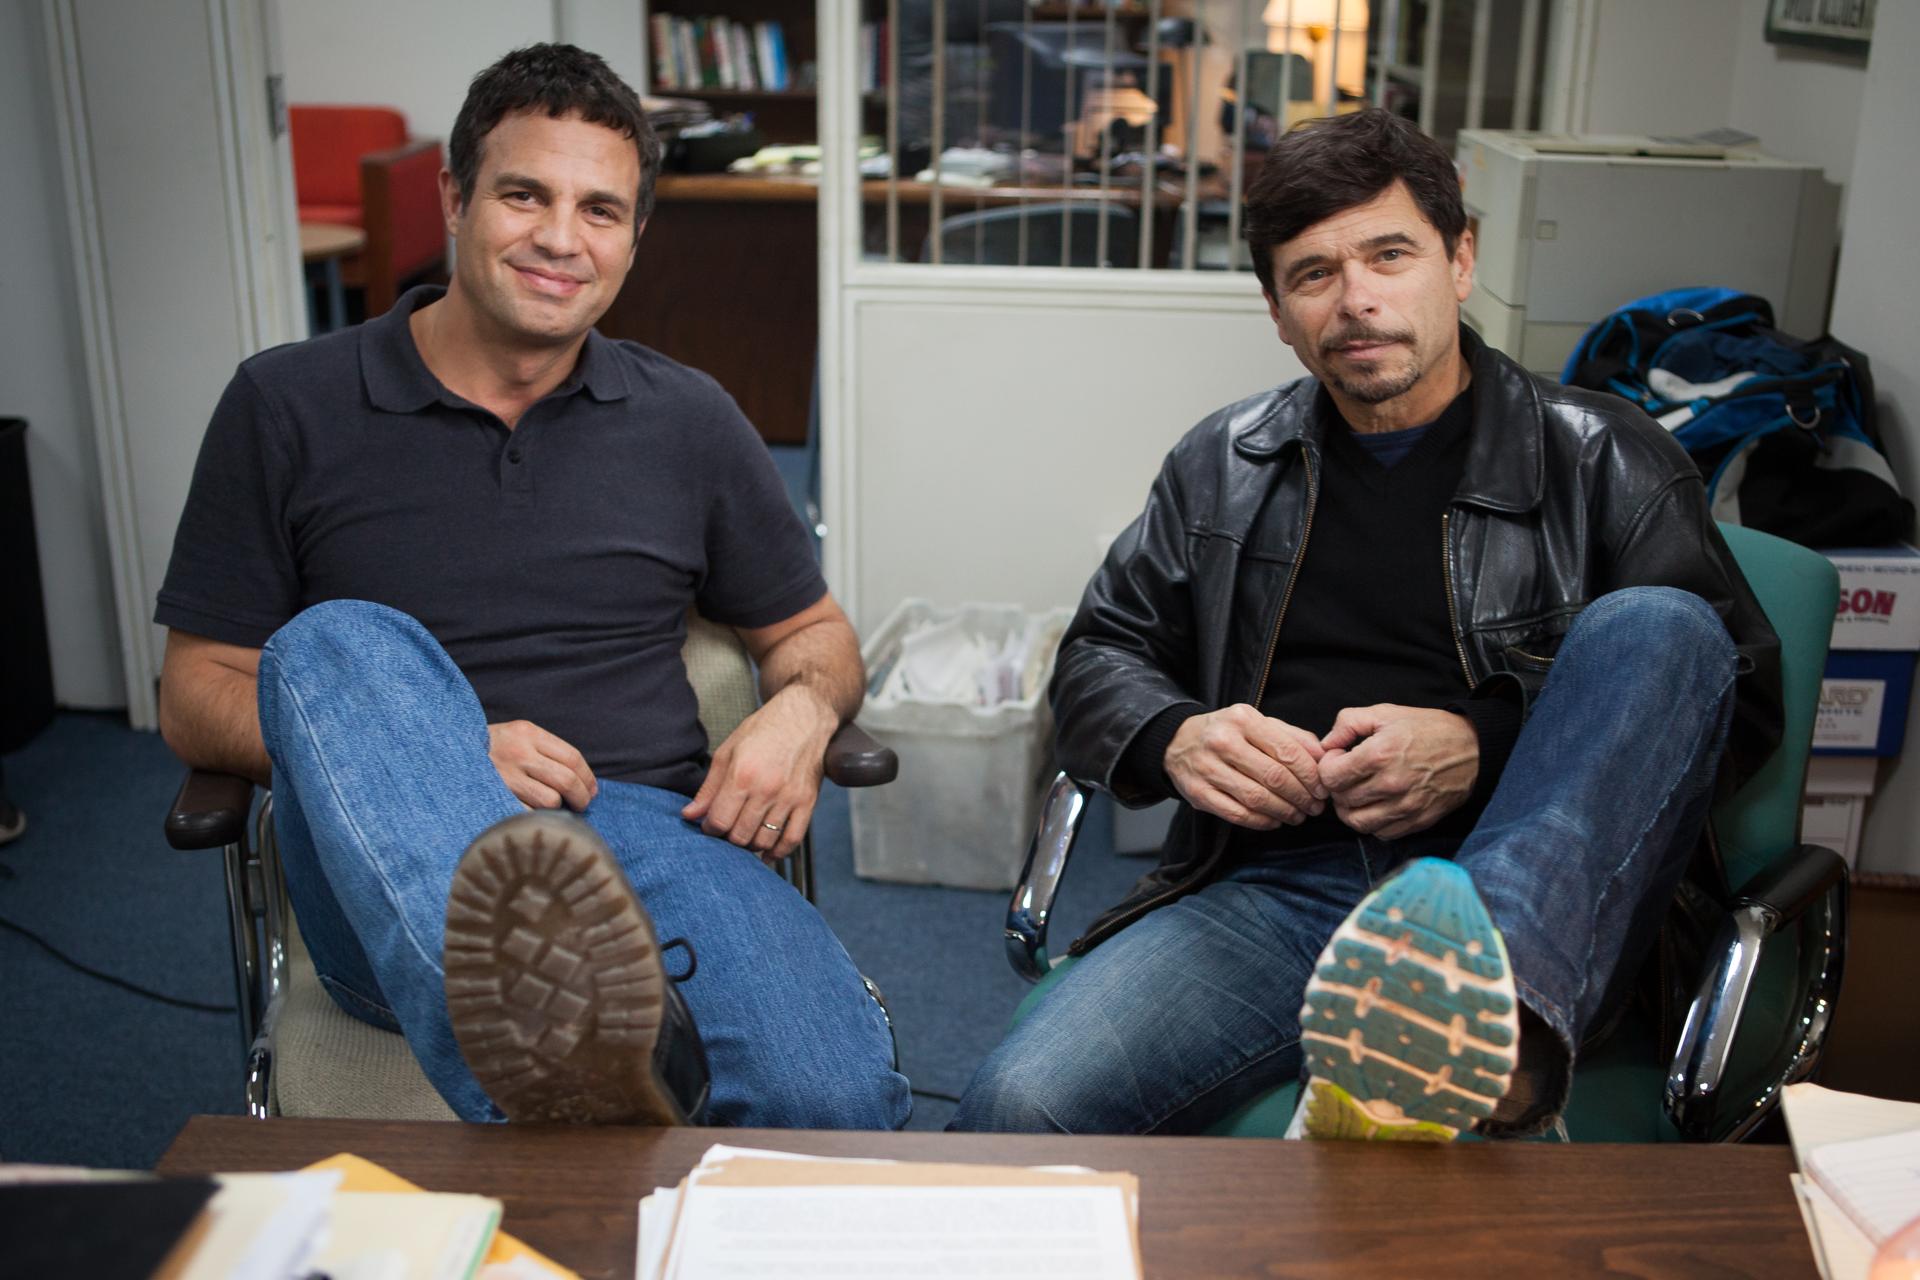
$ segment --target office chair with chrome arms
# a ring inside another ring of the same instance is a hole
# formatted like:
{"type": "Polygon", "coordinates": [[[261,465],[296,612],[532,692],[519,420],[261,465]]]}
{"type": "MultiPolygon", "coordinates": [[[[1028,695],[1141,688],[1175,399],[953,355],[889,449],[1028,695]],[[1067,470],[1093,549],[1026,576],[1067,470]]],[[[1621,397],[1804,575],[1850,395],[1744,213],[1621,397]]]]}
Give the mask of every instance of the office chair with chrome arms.
{"type": "MultiPolygon", "coordinates": [[[[246,1110],[258,1118],[276,1115],[382,1119],[455,1119],[424,1075],[403,1038],[342,1012],[320,985],[290,907],[273,832],[269,793],[249,824],[254,784],[237,776],[191,769],[165,821],[166,838],[174,848],[223,850],[239,1022],[245,1051],[246,1110]]],[[[718,746],[757,706],[757,686],[745,648],[731,629],[691,616],[683,656],[710,748],[718,746]]],[[[896,754],[850,723],[837,732],[826,748],[825,776],[844,788],[889,783],[897,773],[896,754]]],[[[798,892],[814,899],[810,838],[777,867],[798,892]]],[[[868,980],[868,993],[887,1011],[877,988],[868,980]]]]}
{"type": "MultiPolygon", "coordinates": [[[[1797,840],[1801,795],[1838,588],[1834,566],[1818,553],[1751,529],[1721,525],[1721,531],[1780,639],[1785,718],[1781,745],[1760,772],[1713,811],[1710,830],[1724,872],[1725,890],[1710,944],[1691,973],[1679,975],[1691,997],[1678,1028],[1663,1028],[1655,1015],[1632,1009],[1599,1041],[1580,1050],[1565,1122],[1570,1138],[1583,1141],[1736,1141],[1750,1134],[1778,1103],[1781,1088],[1813,1075],[1834,1010],[1843,966],[1848,896],[1847,866],[1835,852],[1797,840]]],[[[1053,782],[1007,918],[1005,939],[1011,966],[1035,986],[1014,1013],[1020,1021],[1074,960],[1048,958],[1047,921],[1086,807],[1088,792],[1062,772],[1053,782]]],[[[1244,1104],[1208,1131],[1217,1136],[1282,1136],[1292,1116],[1301,1085],[1290,1081],[1244,1104]]]]}

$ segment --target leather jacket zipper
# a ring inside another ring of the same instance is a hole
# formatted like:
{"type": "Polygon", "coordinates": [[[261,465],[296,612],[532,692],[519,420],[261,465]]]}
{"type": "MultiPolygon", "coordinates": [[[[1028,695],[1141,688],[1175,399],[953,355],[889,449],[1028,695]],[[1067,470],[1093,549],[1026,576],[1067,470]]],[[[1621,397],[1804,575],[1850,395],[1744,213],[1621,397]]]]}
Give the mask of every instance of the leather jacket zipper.
{"type": "Polygon", "coordinates": [[[1307,508],[1302,534],[1270,635],[1260,677],[1249,703],[1258,711],[1270,673],[1280,631],[1301,567],[1310,537],[1316,507],[1317,492],[1309,455],[1303,449],[1301,453],[1307,483],[1307,508]]]}
{"type": "MultiPolygon", "coordinates": [[[[1280,630],[1301,566],[1310,536],[1316,505],[1317,491],[1309,455],[1302,449],[1301,457],[1307,482],[1307,505],[1302,534],[1273,625],[1260,678],[1250,704],[1258,709],[1270,672],[1280,630]]],[[[1139,904],[1125,915],[1111,922],[1097,933],[1089,933],[1069,948],[1069,953],[1074,954],[1144,916],[1164,903],[1188,893],[1195,883],[1204,878],[1218,859],[1217,855],[1174,886],[1139,904]]]]}
{"type": "Polygon", "coordinates": [[[1455,596],[1452,569],[1452,552],[1450,534],[1450,512],[1444,512],[1442,518],[1442,567],[1451,629],[1457,653],[1468,688],[1472,689],[1476,683],[1469,665],[1462,637],[1455,596]]]}

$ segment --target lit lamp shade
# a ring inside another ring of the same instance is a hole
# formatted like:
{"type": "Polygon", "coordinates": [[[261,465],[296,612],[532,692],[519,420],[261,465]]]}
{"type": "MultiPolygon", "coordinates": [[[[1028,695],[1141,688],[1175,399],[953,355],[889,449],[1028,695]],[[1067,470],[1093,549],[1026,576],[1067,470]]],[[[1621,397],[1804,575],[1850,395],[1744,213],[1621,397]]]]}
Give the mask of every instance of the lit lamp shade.
{"type": "Polygon", "coordinates": [[[1322,39],[1337,26],[1342,32],[1367,30],[1370,14],[1369,0],[1269,0],[1262,19],[1267,27],[1283,31],[1290,25],[1297,30],[1316,32],[1322,39]]]}
{"type": "Polygon", "coordinates": [[[1341,89],[1357,94],[1363,91],[1365,74],[1365,41],[1357,36],[1368,29],[1370,21],[1370,0],[1269,0],[1261,17],[1268,30],[1267,48],[1272,52],[1295,52],[1309,57],[1314,67],[1316,101],[1331,101],[1332,78],[1336,73],[1341,89]],[[1337,43],[1338,72],[1323,53],[1325,41],[1337,31],[1343,36],[1337,43]]]}

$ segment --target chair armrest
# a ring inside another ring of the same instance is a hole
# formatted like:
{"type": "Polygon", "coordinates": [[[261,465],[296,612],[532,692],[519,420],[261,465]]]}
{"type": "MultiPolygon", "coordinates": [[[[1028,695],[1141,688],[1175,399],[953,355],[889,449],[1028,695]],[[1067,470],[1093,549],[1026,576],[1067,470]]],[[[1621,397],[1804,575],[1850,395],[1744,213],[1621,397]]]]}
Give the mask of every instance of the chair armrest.
{"type": "Polygon", "coordinates": [[[382,313],[392,305],[402,280],[445,260],[445,230],[439,202],[438,173],[441,167],[441,143],[434,138],[416,139],[398,147],[367,153],[360,158],[363,217],[368,242],[362,256],[369,316],[382,313]]]}
{"type": "Polygon", "coordinates": [[[1009,905],[1004,935],[1009,963],[1020,976],[1030,982],[1038,982],[1051,968],[1045,944],[1048,921],[1061,879],[1073,849],[1088,800],[1087,792],[1064,772],[1058,773],[1047,790],[1038,826],[1009,905]]]}
{"type": "Polygon", "coordinates": [[[237,775],[194,769],[189,771],[170,808],[164,828],[168,843],[175,849],[188,850],[222,847],[242,841],[245,836],[254,785],[251,780],[237,775]]]}
{"type": "Polygon", "coordinates": [[[841,726],[830,739],[825,752],[825,771],[827,778],[842,787],[866,787],[880,785],[893,781],[898,773],[898,758],[893,750],[875,739],[855,723],[850,722],[841,726]]]}
{"type": "Polygon", "coordinates": [[[438,155],[441,144],[438,139],[427,137],[412,139],[398,146],[364,153],[359,160],[363,168],[369,166],[390,167],[421,155],[438,155]]]}
{"type": "Polygon", "coordinates": [[[1706,955],[1708,965],[1687,1013],[1665,1087],[1665,1109],[1682,1134],[1695,1140],[1738,1140],[1763,1119],[1785,1085],[1808,1077],[1817,1063],[1838,992],[1844,961],[1849,876],[1845,862],[1829,848],[1803,844],[1789,850],[1739,890],[1706,955]],[[1766,945],[1789,924],[1800,924],[1799,935],[1812,938],[1802,991],[1792,1022],[1793,1038],[1777,1056],[1758,1097],[1736,1107],[1725,1098],[1725,1079],[1743,1013],[1766,945]]]}

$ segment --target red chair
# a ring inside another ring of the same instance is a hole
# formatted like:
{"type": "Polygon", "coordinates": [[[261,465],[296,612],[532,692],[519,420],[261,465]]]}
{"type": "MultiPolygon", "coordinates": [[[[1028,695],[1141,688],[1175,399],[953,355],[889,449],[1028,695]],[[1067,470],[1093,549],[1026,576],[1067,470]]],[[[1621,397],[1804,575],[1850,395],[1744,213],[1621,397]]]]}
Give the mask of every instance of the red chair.
{"type": "Polygon", "coordinates": [[[365,249],[341,262],[343,283],[364,288],[366,315],[370,318],[391,308],[403,284],[424,273],[445,270],[445,234],[436,179],[442,164],[441,143],[434,139],[409,139],[405,117],[389,107],[291,105],[289,110],[299,221],[354,226],[366,231],[365,249]]]}

